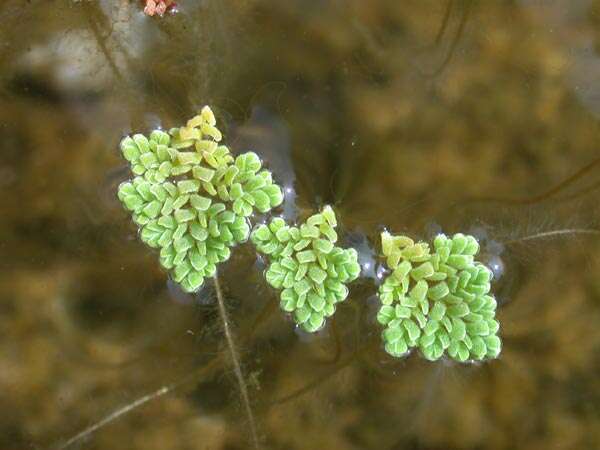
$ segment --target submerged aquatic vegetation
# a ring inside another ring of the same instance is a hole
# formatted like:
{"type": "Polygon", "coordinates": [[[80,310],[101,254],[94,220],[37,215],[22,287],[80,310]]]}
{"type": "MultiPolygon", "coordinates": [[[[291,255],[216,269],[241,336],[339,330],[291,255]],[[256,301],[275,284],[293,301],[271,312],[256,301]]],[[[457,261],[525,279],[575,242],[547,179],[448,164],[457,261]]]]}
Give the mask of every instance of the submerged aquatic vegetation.
{"type": "Polygon", "coordinates": [[[401,357],[413,348],[418,347],[425,358],[436,361],[445,353],[456,361],[479,360],[497,357],[501,349],[501,342],[497,334],[500,324],[495,320],[496,302],[493,296],[489,295],[492,273],[486,266],[474,260],[479,250],[479,244],[474,237],[458,233],[451,238],[440,233],[433,241],[433,252],[427,243],[415,242],[407,236],[394,236],[384,231],[381,236],[383,254],[387,259],[387,264],[392,271],[379,288],[379,295],[382,305],[377,316],[378,322],[385,326],[382,336],[386,352],[395,357],[401,357]]]}
{"type": "Polygon", "coordinates": [[[258,251],[270,257],[270,263],[265,274],[268,283],[275,288],[281,290],[280,305],[283,310],[293,314],[295,322],[308,332],[315,332],[323,326],[326,318],[334,315],[336,304],[345,300],[349,292],[346,284],[356,279],[360,273],[360,267],[357,261],[357,252],[353,248],[344,249],[334,245],[338,239],[335,229],[337,223],[334,211],[327,205],[321,212],[308,218],[306,222],[298,227],[287,225],[282,218],[274,218],[268,225],[262,224],[252,232],[251,239],[257,247],[258,251]]]}
{"type": "Polygon", "coordinates": [[[205,106],[200,114],[190,119],[184,127],[171,129],[168,133],[160,130],[153,131],[148,138],[140,133],[124,138],[120,145],[123,155],[131,164],[134,179],[120,185],[118,196],[125,208],[131,212],[134,221],[140,228],[140,239],[151,247],[160,249],[160,263],[187,292],[194,292],[203,284],[204,278],[215,275],[217,265],[230,257],[230,248],[248,239],[250,229],[247,219],[255,210],[264,213],[283,202],[283,195],[279,186],[273,183],[271,173],[263,168],[258,156],[250,151],[234,158],[226,146],[220,144],[222,137],[211,109],[205,106]]]}

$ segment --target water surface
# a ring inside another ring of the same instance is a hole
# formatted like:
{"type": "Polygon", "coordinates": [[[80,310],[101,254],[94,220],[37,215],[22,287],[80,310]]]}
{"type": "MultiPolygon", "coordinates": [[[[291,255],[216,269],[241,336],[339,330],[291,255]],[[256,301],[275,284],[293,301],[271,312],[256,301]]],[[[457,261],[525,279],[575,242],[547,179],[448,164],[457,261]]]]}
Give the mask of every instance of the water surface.
{"type": "Polygon", "coordinates": [[[209,282],[196,297],[183,294],[159,267],[156,255],[137,240],[135,228],[116,198],[117,185],[130,175],[116,148],[124,134],[180,125],[206,104],[213,106],[233,152],[256,151],[290,192],[281,213],[290,220],[303,219],[325,204],[333,204],[341,224],[341,242],[361,249],[361,263],[369,265],[329,325],[313,337],[296,332],[293,322],[278,310],[277,294],[267,286],[251,244],[240,245],[220,271],[262,448],[271,449],[590,449],[600,447],[600,282],[600,236],[578,232],[598,228],[600,73],[599,1],[468,1],[182,0],[175,15],[147,18],[136,0],[41,1],[6,0],[0,4],[0,346],[0,448],[173,449],[251,449],[249,426],[225,346],[213,289],[209,282]],[[504,348],[500,359],[480,364],[428,363],[416,354],[395,362],[382,351],[373,312],[377,279],[377,237],[383,228],[425,239],[437,230],[471,232],[481,237],[487,259],[499,275],[495,284],[504,348]]]}

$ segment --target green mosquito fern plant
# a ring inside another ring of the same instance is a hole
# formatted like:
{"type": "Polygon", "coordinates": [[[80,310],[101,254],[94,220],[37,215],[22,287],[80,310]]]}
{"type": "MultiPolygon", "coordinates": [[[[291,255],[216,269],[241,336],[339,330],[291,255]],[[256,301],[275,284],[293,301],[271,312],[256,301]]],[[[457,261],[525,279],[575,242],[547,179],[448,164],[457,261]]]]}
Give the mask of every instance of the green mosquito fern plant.
{"type": "Polygon", "coordinates": [[[123,156],[130,162],[134,179],[119,186],[118,196],[125,208],[131,212],[134,221],[140,228],[139,237],[150,247],[160,249],[160,263],[186,292],[196,292],[203,284],[206,277],[213,277],[218,306],[225,337],[248,420],[255,448],[259,448],[258,435],[246,385],[233,333],[230,327],[223,294],[217,274],[217,265],[229,259],[232,247],[247,240],[250,232],[249,218],[255,211],[266,213],[283,202],[283,195],[280,187],[273,182],[271,173],[263,167],[256,153],[248,152],[234,158],[227,146],[220,144],[223,135],[216,126],[216,119],[211,109],[207,106],[183,127],[170,129],[168,133],[160,130],[153,131],[148,138],[140,133],[123,139],[120,146],[123,156]]]}
{"type": "Polygon", "coordinates": [[[184,127],[171,129],[167,132],[156,130],[147,137],[139,133],[123,139],[120,146],[123,155],[130,163],[134,179],[119,185],[118,197],[126,209],[132,213],[133,220],[140,228],[140,239],[150,247],[160,249],[160,263],[187,292],[195,292],[201,287],[205,278],[215,276],[217,265],[230,257],[230,248],[248,239],[250,228],[247,219],[255,210],[264,213],[281,204],[284,198],[280,187],[273,182],[271,172],[262,168],[259,157],[250,151],[234,158],[227,146],[220,144],[222,136],[210,107],[204,107],[200,114],[190,119],[184,127]]]}
{"type": "MultiPolygon", "coordinates": [[[[267,283],[279,291],[281,310],[291,314],[297,324],[308,333],[318,331],[348,295],[347,284],[358,278],[361,271],[356,250],[337,247],[337,221],[334,211],[328,205],[298,226],[291,226],[279,217],[256,227],[251,234],[248,218],[255,212],[267,213],[284,202],[282,191],[255,153],[249,152],[234,157],[223,141],[213,113],[207,105],[183,127],[167,131],[155,130],[147,137],[139,133],[123,139],[120,146],[124,157],[130,162],[134,179],[119,185],[118,197],[139,227],[141,240],[151,247],[159,249],[160,263],[186,292],[195,292],[202,286],[205,278],[215,276],[218,264],[229,259],[232,247],[250,239],[259,251],[270,260],[265,275],[267,283]]],[[[444,355],[461,362],[494,358],[500,353],[499,324],[495,317],[496,303],[490,292],[491,270],[474,259],[480,248],[476,238],[458,233],[451,238],[441,234],[434,239],[432,248],[426,243],[384,232],[381,236],[382,251],[390,271],[379,288],[378,294],[381,304],[376,320],[385,327],[382,333],[385,351],[395,357],[403,356],[416,347],[427,360],[438,360],[444,355]]]]}
{"type": "Polygon", "coordinates": [[[410,349],[417,348],[427,360],[437,360],[445,354],[456,361],[479,360],[497,357],[501,349],[501,342],[497,334],[500,325],[495,318],[496,301],[489,293],[492,274],[488,268],[474,259],[480,248],[474,237],[458,233],[451,238],[441,233],[433,240],[433,249],[426,243],[414,241],[406,236],[394,236],[384,231],[381,236],[382,251],[391,272],[380,285],[378,294],[382,305],[377,316],[377,321],[385,327],[382,333],[385,351],[395,357],[405,356],[410,349]]]}
{"type": "Polygon", "coordinates": [[[259,225],[251,235],[251,239],[259,252],[268,256],[270,260],[265,276],[268,283],[276,289],[280,290],[280,306],[282,310],[292,314],[296,323],[307,332],[315,332],[323,326],[326,319],[334,314],[337,304],[345,300],[349,292],[346,284],[356,279],[360,273],[360,267],[357,261],[357,252],[354,248],[346,249],[335,246],[338,237],[335,229],[337,223],[334,211],[327,205],[321,212],[310,217],[299,227],[287,225],[283,219],[275,218],[268,224],[259,225]]]}

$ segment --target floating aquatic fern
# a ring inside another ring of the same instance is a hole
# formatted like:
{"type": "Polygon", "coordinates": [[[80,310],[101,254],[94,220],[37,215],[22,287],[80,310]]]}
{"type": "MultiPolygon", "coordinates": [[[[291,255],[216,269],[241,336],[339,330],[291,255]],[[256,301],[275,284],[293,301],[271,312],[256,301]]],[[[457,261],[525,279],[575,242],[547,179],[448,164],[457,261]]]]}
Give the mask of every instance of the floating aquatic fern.
{"type": "MultiPolygon", "coordinates": [[[[204,107],[200,114],[190,119],[184,127],[153,131],[148,138],[140,133],[122,140],[121,149],[135,177],[119,187],[118,197],[140,228],[140,239],[151,247],[160,249],[160,263],[187,292],[195,292],[207,278],[216,275],[217,265],[230,257],[232,247],[249,239],[250,227],[247,219],[255,211],[266,213],[283,202],[283,194],[255,153],[248,152],[234,158],[226,146],[220,144],[222,136],[210,107],[204,107]]],[[[428,360],[437,360],[445,353],[459,361],[497,357],[501,347],[495,315],[496,303],[490,292],[491,271],[474,259],[480,248],[474,237],[457,234],[450,238],[438,234],[431,250],[428,244],[405,237],[382,233],[382,251],[392,272],[378,289],[382,304],[377,320],[386,327],[382,334],[387,353],[400,357],[416,346],[428,360]]],[[[307,332],[316,332],[335,311],[337,303],[344,301],[349,293],[346,284],[358,278],[360,271],[356,250],[336,247],[337,237],[335,212],[328,206],[298,227],[287,225],[283,219],[275,218],[268,224],[258,226],[250,236],[258,251],[270,257],[266,278],[269,284],[280,291],[280,305],[307,332]]]]}
{"type": "Polygon", "coordinates": [[[474,260],[480,247],[474,237],[456,233],[451,239],[441,233],[434,239],[432,252],[428,244],[421,242],[416,243],[406,236],[393,236],[385,231],[381,236],[383,254],[387,259],[387,265],[392,271],[379,288],[379,295],[382,305],[376,318],[385,328],[382,334],[386,352],[395,357],[401,357],[413,348],[418,347],[425,358],[437,361],[445,352],[456,361],[479,360],[497,357],[501,349],[501,342],[497,334],[500,325],[495,319],[496,301],[489,293],[490,289],[491,271],[482,264],[474,260]]]}
{"type": "Polygon", "coordinates": [[[194,292],[203,284],[204,278],[214,276],[217,265],[230,257],[230,248],[248,239],[250,229],[247,218],[256,210],[264,214],[282,203],[283,195],[279,186],[273,183],[271,173],[263,168],[258,156],[250,151],[234,158],[227,146],[218,144],[223,138],[210,107],[204,107],[200,114],[189,120],[185,127],[171,129],[168,133],[158,130],[153,131],[148,138],[141,134],[124,138],[120,145],[123,155],[131,164],[134,179],[119,186],[118,197],[126,209],[132,212],[133,220],[140,228],[140,239],[151,247],[160,249],[160,263],[187,292],[194,292]]]}
{"type": "Polygon", "coordinates": [[[327,205],[321,212],[312,216],[302,226],[288,226],[282,218],[274,218],[269,225],[263,224],[256,228],[251,235],[251,239],[257,247],[258,251],[270,257],[270,263],[266,272],[267,282],[276,289],[282,290],[280,296],[280,305],[283,310],[293,314],[294,319],[305,331],[314,332],[323,326],[326,318],[334,314],[337,303],[344,301],[348,294],[347,283],[356,279],[360,272],[356,250],[352,249],[343,249],[334,245],[337,240],[335,212],[327,205]]]}

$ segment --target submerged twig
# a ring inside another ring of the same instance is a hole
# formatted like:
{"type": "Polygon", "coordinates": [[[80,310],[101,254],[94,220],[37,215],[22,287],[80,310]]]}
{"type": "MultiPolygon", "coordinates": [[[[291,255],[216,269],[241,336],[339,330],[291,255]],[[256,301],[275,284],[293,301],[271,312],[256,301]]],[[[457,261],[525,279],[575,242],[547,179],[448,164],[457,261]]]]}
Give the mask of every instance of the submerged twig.
{"type": "Polygon", "coordinates": [[[223,295],[218,276],[218,274],[214,274],[214,282],[219,312],[223,325],[225,338],[240,392],[242,400],[249,424],[253,444],[255,449],[259,449],[260,445],[257,433],[255,420],[251,406],[246,383],[242,372],[239,354],[236,347],[234,337],[229,325],[229,321],[226,309],[223,295]]]}

